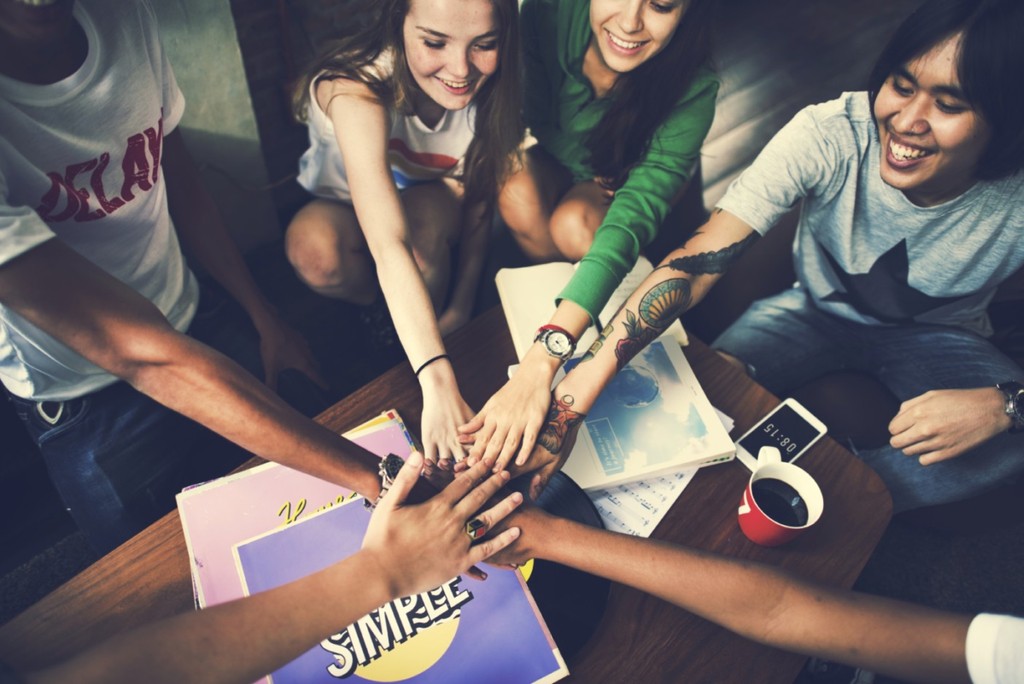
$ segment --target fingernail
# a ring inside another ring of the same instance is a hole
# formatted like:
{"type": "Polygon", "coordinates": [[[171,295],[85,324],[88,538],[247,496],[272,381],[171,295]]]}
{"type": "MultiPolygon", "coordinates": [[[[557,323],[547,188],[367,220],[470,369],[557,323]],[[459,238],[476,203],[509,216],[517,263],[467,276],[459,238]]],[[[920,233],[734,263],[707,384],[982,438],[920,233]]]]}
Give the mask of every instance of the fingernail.
{"type": "Polygon", "coordinates": [[[520,492],[517,492],[513,493],[512,498],[513,502],[517,504],[522,502],[523,498],[523,496],[520,492]]]}
{"type": "Polygon", "coordinates": [[[507,470],[503,470],[500,474],[502,479],[504,480],[508,480],[510,478],[510,474],[507,470]]]}

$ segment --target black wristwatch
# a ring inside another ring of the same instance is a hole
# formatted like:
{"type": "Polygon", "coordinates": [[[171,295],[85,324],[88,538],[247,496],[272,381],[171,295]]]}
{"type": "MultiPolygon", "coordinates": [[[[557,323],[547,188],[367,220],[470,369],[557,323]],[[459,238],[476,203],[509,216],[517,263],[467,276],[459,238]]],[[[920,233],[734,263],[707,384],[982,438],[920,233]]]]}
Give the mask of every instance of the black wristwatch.
{"type": "Polygon", "coordinates": [[[364,506],[369,509],[373,510],[383,498],[392,485],[399,472],[404,465],[403,459],[397,455],[389,453],[381,459],[378,469],[378,472],[381,478],[381,487],[380,492],[375,501],[372,502],[368,499],[364,499],[364,506]]]}
{"type": "Polygon", "coordinates": [[[576,341],[569,332],[561,327],[549,324],[545,325],[538,329],[534,341],[542,344],[549,355],[559,359],[564,362],[571,357],[575,350],[576,341]]]}
{"type": "Polygon", "coordinates": [[[996,386],[1003,394],[1005,399],[1005,413],[1010,417],[1012,422],[1009,432],[1013,433],[1024,432],[1024,385],[1015,381],[1010,381],[1001,383],[996,386]]]}

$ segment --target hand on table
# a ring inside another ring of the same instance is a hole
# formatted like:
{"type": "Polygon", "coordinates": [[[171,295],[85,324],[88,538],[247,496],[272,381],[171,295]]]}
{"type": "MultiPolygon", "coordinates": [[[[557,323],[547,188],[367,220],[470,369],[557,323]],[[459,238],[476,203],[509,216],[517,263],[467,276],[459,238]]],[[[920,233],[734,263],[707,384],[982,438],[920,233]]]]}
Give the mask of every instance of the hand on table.
{"type": "Polygon", "coordinates": [[[363,541],[363,550],[375,556],[382,572],[387,576],[393,596],[406,596],[433,588],[483,561],[518,538],[520,531],[518,527],[509,527],[476,544],[467,532],[467,522],[474,519],[482,522],[489,532],[524,500],[521,494],[513,493],[481,512],[477,513],[510,477],[504,471],[487,477],[489,468],[482,463],[461,473],[442,491],[424,503],[409,506],[404,501],[416,482],[423,464],[423,456],[415,451],[408,459],[385,496],[379,502],[372,516],[363,541]]]}
{"type": "Polygon", "coordinates": [[[901,450],[906,456],[918,457],[920,464],[925,466],[959,456],[1008,428],[1011,421],[1004,411],[1004,400],[1000,390],[989,388],[946,390],[933,390],[902,403],[899,411],[889,426],[891,446],[901,450]]]}
{"type": "Polygon", "coordinates": [[[543,366],[530,366],[525,359],[515,374],[502,388],[489,399],[477,415],[459,428],[462,444],[472,444],[465,463],[470,466],[482,460],[492,465],[496,472],[505,468],[515,456],[515,463],[520,466],[526,464],[537,440],[550,404],[550,388],[554,372],[543,366]]]}

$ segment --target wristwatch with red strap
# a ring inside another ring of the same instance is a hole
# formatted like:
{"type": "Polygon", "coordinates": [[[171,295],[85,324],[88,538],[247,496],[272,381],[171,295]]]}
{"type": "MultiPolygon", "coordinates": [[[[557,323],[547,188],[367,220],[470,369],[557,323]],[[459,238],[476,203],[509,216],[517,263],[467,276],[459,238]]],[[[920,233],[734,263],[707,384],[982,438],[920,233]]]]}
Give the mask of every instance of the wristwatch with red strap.
{"type": "Polygon", "coordinates": [[[556,325],[549,324],[540,327],[537,332],[534,341],[542,344],[549,355],[559,359],[563,362],[571,357],[575,350],[577,341],[567,330],[556,325]]]}

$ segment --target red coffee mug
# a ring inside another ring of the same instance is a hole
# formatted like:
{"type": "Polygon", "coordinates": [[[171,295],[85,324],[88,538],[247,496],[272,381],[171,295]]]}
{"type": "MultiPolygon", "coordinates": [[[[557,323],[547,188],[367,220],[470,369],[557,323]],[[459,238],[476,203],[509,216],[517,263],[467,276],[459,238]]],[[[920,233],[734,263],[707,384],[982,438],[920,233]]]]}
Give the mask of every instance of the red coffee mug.
{"type": "Polygon", "coordinates": [[[823,498],[820,488],[809,474],[797,466],[789,463],[777,462],[760,466],[752,474],[744,491],[738,514],[739,526],[748,539],[762,546],[776,546],[792,540],[817,522],[823,510],[823,498]],[[806,520],[801,520],[801,508],[806,511],[806,520]],[[796,507],[790,504],[799,497],[796,507]],[[781,487],[770,481],[782,482],[781,487]]]}

